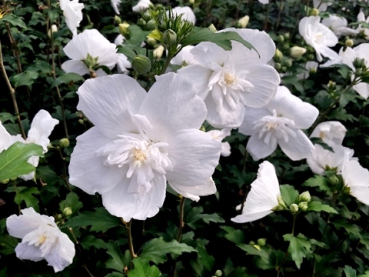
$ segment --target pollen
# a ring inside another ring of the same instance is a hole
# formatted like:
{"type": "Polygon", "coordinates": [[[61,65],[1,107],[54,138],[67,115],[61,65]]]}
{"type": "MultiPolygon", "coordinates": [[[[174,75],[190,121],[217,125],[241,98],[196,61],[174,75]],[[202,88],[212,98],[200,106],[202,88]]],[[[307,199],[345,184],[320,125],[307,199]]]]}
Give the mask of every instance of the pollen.
{"type": "Polygon", "coordinates": [[[134,149],[133,156],[134,160],[134,164],[139,167],[140,167],[142,163],[146,160],[147,157],[145,152],[140,149],[134,149]]]}
{"type": "Polygon", "coordinates": [[[36,245],[38,246],[43,244],[46,240],[46,236],[42,235],[38,238],[38,243],[36,245]]]}
{"type": "Polygon", "coordinates": [[[228,72],[227,71],[224,75],[224,82],[228,85],[229,85],[233,84],[236,79],[236,76],[228,72]]]}
{"type": "Polygon", "coordinates": [[[270,122],[266,124],[266,126],[267,130],[270,130],[275,128],[276,126],[276,122],[270,122]]]}
{"type": "Polygon", "coordinates": [[[319,134],[319,138],[324,139],[325,137],[325,133],[324,132],[320,132],[319,134]]]}

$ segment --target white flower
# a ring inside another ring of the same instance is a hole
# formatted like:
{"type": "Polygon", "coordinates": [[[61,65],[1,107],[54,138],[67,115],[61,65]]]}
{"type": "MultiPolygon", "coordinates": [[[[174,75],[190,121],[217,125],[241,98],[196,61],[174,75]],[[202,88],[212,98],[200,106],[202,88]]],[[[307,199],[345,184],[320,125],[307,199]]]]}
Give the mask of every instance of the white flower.
{"type": "MultiPolygon", "coordinates": [[[[361,10],[357,16],[357,20],[358,22],[362,22],[369,23],[369,17],[365,18],[365,16],[362,10],[361,10]]],[[[369,29],[367,28],[363,28],[361,24],[359,25],[357,30],[360,32],[361,31],[363,31],[366,39],[369,39],[369,29]]]]}
{"type": "Polygon", "coordinates": [[[324,25],[320,23],[320,17],[312,16],[302,18],[299,24],[299,30],[300,34],[304,39],[308,45],[312,46],[315,49],[318,61],[320,62],[323,60],[322,56],[326,57],[332,60],[337,59],[338,55],[336,52],[329,48],[335,46],[338,42],[338,38],[329,28],[324,25]]]}
{"type": "Polygon", "coordinates": [[[260,2],[261,4],[265,4],[264,5],[269,3],[269,0],[258,0],[258,2],[260,2]]]}
{"type": "Polygon", "coordinates": [[[332,31],[339,37],[341,36],[356,35],[359,31],[348,27],[347,26],[348,24],[346,18],[342,17],[336,15],[330,14],[328,18],[324,18],[322,21],[322,24],[333,30],[332,31]]]}
{"type": "MultiPolygon", "coordinates": [[[[86,30],[73,38],[63,49],[64,53],[72,60],[67,61],[62,64],[62,68],[66,73],[73,72],[79,74],[82,76],[90,73],[90,69],[85,63],[89,56],[94,59],[97,59],[95,66],[105,66],[111,69],[117,64],[118,56],[115,44],[109,42],[100,32],[95,29],[90,30],[86,30]]],[[[107,75],[101,68],[96,71],[97,76],[102,76],[107,75]]]]}
{"type": "Polygon", "coordinates": [[[173,73],[155,77],[157,80],[148,93],[132,78],[124,75],[116,75],[87,80],[78,90],[79,100],[78,106],[95,126],[77,138],[77,144],[72,154],[69,169],[71,183],[90,194],[97,192],[102,195],[103,204],[110,213],[127,221],[133,218],[142,220],[155,215],[163,204],[167,181],[172,188],[180,193],[186,192],[195,196],[205,195],[214,193],[214,186],[208,183],[220,158],[221,144],[206,133],[199,130],[206,116],[205,105],[187,79],[173,73]]]}
{"type": "Polygon", "coordinates": [[[338,121],[327,121],[319,124],[316,127],[312,133],[310,137],[314,137],[321,138],[324,142],[330,146],[341,145],[347,131],[347,130],[343,124],[338,121]]]}
{"type": "Polygon", "coordinates": [[[361,202],[369,206],[369,171],[361,166],[357,160],[352,160],[346,159],[343,164],[342,171],[342,176],[344,183],[349,189],[349,193],[356,198],[361,202]]]}
{"type": "Polygon", "coordinates": [[[22,215],[13,215],[7,218],[6,223],[9,234],[14,237],[22,239],[15,249],[16,255],[19,259],[37,261],[45,259],[49,265],[53,267],[55,272],[59,272],[72,263],[75,252],[75,248],[73,242],[69,239],[67,235],[60,231],[60,230],[55,223],[53,217],[38,214],[33,208],[27,208],[22,210],[22,215]]]}
{"type": "MultiPolygon", "coordinates": [[[[221,130],[211,130],[207,132],[210,135],[216,140],[220,142],[222,142],[223,139],[231,134],[231,129],[229,128],[224,128],[221,130]]],[[[230,144],[227,142],[223,142],[222,145],[221,155],[225,157],[229,156],[231,153],[230,148],[231,150],[230,144]]]]}
{"type": "Polygon", "coordinates": [[[289,90],[284,86],[280,86],[275,97],[271,100],[269,104],[264,107],[259,109],[246,107],[244,119],[238,131],[251,137],[248,141],[246,148],[255,161],[256,160],[267,157],[275,151],[278,144],[284,153],[292,160],[300,160],[308,157],[311,153],[313,149],[313,145],[306,135],[299,129],[306,129],[310,127],[318,116],[319,112],[314,106],[301,100],[297,97],[291,94],[289,90]]]}
{"type": "Polygon", "coordinates": [[[184,66],[195,64],[197,63],[197,60],[196,60],[191,52],[191,50],[195,47],[191,45],[189,45],[184,47],[183,47],[181,51],[170,61],[170,63],[175,65],[184,66]]]}
{"type": "Polygon", "coordinates": [[[140,12],[144,11],[149,8],[150,4],[151,6],[152,4],[150,0],[139,0],[139,1],[136,5],[132,7],[132,11],[136,12],[140,12]]]}
{"type": "Polygon", "coordinates": [[[84,8],[84,4],[82,3],[78,3],[79,0],[60,0],[60,7],[63,12],[65,19],[67,25],[73,34],[73,36],[77,36],[77,27],[79,27],[80,23],[81,22],[83,18],[82,9],[84,8]]]}
{"type": "Polygon", "coordinates": [[[332,3],[332,2],[328,0],[315,0],[313,1],[314,7],[315,8],[316,8],[320,11],[326,11],[327,7],[333,4],[332,3]]]}
{"type": "Polygon", "coordinates": [[[238,223],[244,223],[254,221],[260,219],[273,212],[273,209],[279,205],[278,199],[281,195],[279,187],[279,184],[274,166],[268,161],[265,161],[259,165],[259,169],[257,174],[257,178],[251,185],[251,190],[247,196],[245,204],[243,208],[242,214],[237,216],[231,220],[238,223]]]}
{"type": "Polygon", "coordinates": [[[111,4],[115,12],[115,13],[119,15],[120,14],[119,10],[119,6],[121,2],[121,0],[111,0],[111,4]]]}
{"type": "Polygon", "coordinates": [[[194,13],[191,8],[187,6],[183,7],[178,6],[172,9],[173,16],[174,15],[178,16],[182,14],[182,19],[192,23],[195,24],[196,20],[195,14],[194,13]]]}
{"type": "Polygon", "coordinates": [[[236,128],[241,124],[244,114],[244,106],[253,107],[261,107],[267,104],[275,94],[280,81],[279,75],[275,69],[266,63],[272,59],[275,52],[275,45],[269,36],[264,32],[248,29],[227,29],[223,32],[230,31],[235,31],[244,39],[251,42],[258,52],[248,49],[241,44],[233,41],[231,51],[226,51],[215,44],[208,42],[201,43],[193,48],[191,52],[193,56],[197,60],[196,64],[185,67],[179,70],[178,73],[187,77],[195,86],[199,96],[205,101],[208,110],[207,121],[213,126],[217,128],[236,128]]]}
{"type": "Polygon", "coordinates": [[[297,75],[298,78],[301,79],[305,79],[309,78],[310,73],[312,72],[316,72],[319,64],[317,62],[313,61],[308,61],[305,65],[305,67],[306,71],[297,75]]]}
{"type": "MultiPolygon", "coordinates": [[[[39,145],[43,147],[43,153],[46,153],[48,150],[47,146],[49,145],[50,141],[48,138],[55,126],[59,121],[51,117],[51,116],[48,112],[44,110],[40,110],[33,119],[28,135],[27,139],[25,140],[19,135],[15,136],[11,136],[0,123],[0,152],[7,149],[14,143],[18,141],[25,143],[34,143],[39,145]]],[[[39,157],[35,156],[29,157],[28,163],[32,164],[33,166],[37,167],[39,161],[39,157]]],[[[25,180],[30,180],[34,178],[34,172],[28,173],[30,174],[19,176],[25,180]]]]}

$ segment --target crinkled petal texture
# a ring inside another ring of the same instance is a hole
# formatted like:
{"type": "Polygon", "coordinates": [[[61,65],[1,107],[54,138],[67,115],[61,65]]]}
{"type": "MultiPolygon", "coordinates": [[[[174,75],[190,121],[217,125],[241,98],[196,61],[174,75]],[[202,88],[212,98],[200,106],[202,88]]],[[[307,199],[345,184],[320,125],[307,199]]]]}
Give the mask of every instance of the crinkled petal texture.
{"type": "Polygon", "coordinates": [[[60,0],[60,6],[63,11],[64,17],[65,15],[66,24],[73,34],[75,37],[77,34],[77,27],[79,27],[80,23],[81,22],[83,18],[82,9],[84,8],[84,4],[82,3],[78,3],[78,0],[60,0]]]}
{"type": "Polygon", "coordinates": [[[347,131],[347,130],[343,124],[338,121],[327,121],[319,124],[316,127],[312,133],[310,137],[315,137],[320,138],[327,144],[331,146],[340,145],[342,144],[344,138],[347,131]]]}
{"type": "MultiPolygon", "coordinates": [[[[95,29],[90,29],[83,32],[74,37],[63,49],[64,53],[70,58],[81,62],[86,59],[89,54],[93,58],[97,58],[97,64],[107,66],[110,70],[114,67],[117,62],[119,56],[118,56],[115,44],[109,42],[100,32],[95,29]]],[[[81,63],[69,63],[68,61],[62,64],[62,69],[67,72],[72,72],[80,74],[86,71],[84,71],[81,63]],[[74,65],[76,67],[74,70],[74,65]]],[[[89,72],[87,66],[85,65],[87,72],[89,72]]]]}
{"type": "Polygon", "coordinates": [[[345,184],[350,190],[350,194],[357,198],[361,202],[369,206],[369,171],[361,166],[357,160],[350,160],[346,159],[343,165],[342,172],[342,176],[345,184]]]}
{"type": "Polygon", "coordinates": [[[54,222],[54,218],[36,213],[33,208],[22,209],[22,216],[13,215],[7,218],[6,223],[8,231],[10,235],[22,239],[22,242],[17,245],[15,251],[18,258],[35,261],[39,261],[45,259],[49,265],[53,267],[55,272],[62,271],[64,268],[72,263],[75,253],[75,248],[73,243],[66,234],[62,233],[54,222]]]}
{"type": "Polygon", "coordinates": [[[235,216],[237,217],[230,219],[233,221],[239,223],[244,223],[254,221],[260,219],[273,212],[273,208],[278,207],[278,197],[280,194],[279,184],[275,170],[274,166],[268,161],[264,161],[259,167],[257,178],[251,185],[251,190],[247,196],[245,204],[241,215],[235,216]]]}
{"type": "Polygon", "coordinates": [[[179,193],[186,192],[192,199],[202,195],[214,193],[214,189],[208,183],[218,162],[222,144],[207,134],[198,130],[206,117],[206,106],[187,79],[174,73],[169,73],[157,77],[157,81],[147,94],[133,78],[123,75],[116,75],[87,80],[77,91],[80,98],[79,107],[95,126],[77,138],[77,144],[72,154],[69,170],[71,183],[91,194],[99,192],[102,196],[104,206],[112,214],[128,221],[133,218],[143,220],[156,214],[165,200],[166,182],[173,183],[179,193]]]}

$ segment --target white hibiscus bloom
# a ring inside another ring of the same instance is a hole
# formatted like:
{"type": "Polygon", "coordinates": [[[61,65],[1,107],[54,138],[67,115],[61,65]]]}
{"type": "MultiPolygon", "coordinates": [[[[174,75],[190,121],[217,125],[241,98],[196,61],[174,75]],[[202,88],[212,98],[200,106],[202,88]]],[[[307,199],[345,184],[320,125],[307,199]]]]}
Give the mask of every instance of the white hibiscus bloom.
{"type": "MultiPolygon", "coordinates": [[[[72,60],[67,61],[62,64],[62,68],[66,73],[73,72],[82,76],[90,73],[90,69],[86,64],[86,60],[91,59],[96,59],[96,63],[95,66],[105,66],[111,69],[115,66],[119,58],[115,44],[108,41],[100,32],[95,29],[86,30],[73,38],[63,49],[64,53],[72,60]]],[[[101,68],[96,71],[97,76],[103,76],[107,74],[101,68]]]]}
{"type": "Polygon", "coordinates": [[[346,159],[343,164],[342,171],[342,176],[345,186],[349,189],[349,193],[356,198],[361,202],[369,206],[369,171],[361,166],[357,160],[352,160],[346,159]]]}
{"type": "Polygon", "coordinates": [[[259,169],[257,174],[257,178],[251,185],[251,189],[246,199],[245,204],[242,211],[242,214],[237,216],[231,220],[238,223],[244,223],[254,221],[262,218],[273,212],[273,209],[279,206],[279,202],[278,200],[281,196],[279,184],[274,166],[268,161],[265,161],[259,165],[259,169]]]}
{"type": "Polygon", "coordinates": [[[119,10],[119,6],[121,2],[121,0],[111,0],[111,4],[115,12],[115,13],[119,15],[120,14],[119,10]]]}
{"type": "Polygon", "coordinates": [[[267,104],[275,94],[280,81],[279,75],[275,69],[267,64],[272,58],[275,52],[275,44],[265,32],[261,32],[257,30],[245,29],[226,29],[225,31],[235,31],[244,39],[251,42],[258,52],[248,49],[241,44],[233,41],[231,51],[226,51],[214,43],[206,42],[201,43],[192,49],[191,52],[197,63],[183,68],[178,71],[179,74],[187,77],[195,86],[199,96],[205,101],[208,111],[207,120],[211,125],[217,128],[236,128],[241,124],[244,114],[244,107],[261,107],[267,104]]]}
{"type": "Polygon", "coordinates": [[[222,146],[221,155],[225,157],[229,156],[231,153],[231,148],[229,143],[227,142],[222,142],[222,140],[228,136],[232,135],[231,134],[231,129],[229,128],[224,128],[221,130],[211,130],[207,132],[210,135],[216,140],[223,143],[222,144],[222,146]]]}
{"type": "Polygon", "coordinates": [[[258,0],[259,3],[264,4],[264,5],[269,3],[269,0],[258,0]]]}
{"type": "MultiPolygon", "coordinates": [[[[362,22],[369,23],[369,17],[365,17],[365,15],[363,11],[361,10],[357,16],[357,20],[358,22],[362,22]]],[[[367,28],[363,28],[361,24],[359,25],[357,30],[360,32],[362,31],[364,34],[366,39],[369,39],[369,29],[367,28]]]]}
{"type": "MultiPolygon", "coordinates": [[[[49,137],[56,124],[60,122],[52,117],[48,112],[44,110],[40,110],[34,117],[29,130],[27,139],[25,141],[20,135],[14,136],[10,135],[6,130],[0,123],[0,152],[7,149],[14,143],[18,141],[25,143],[34,143],[39,145],[43,147],[43,153],[46,153],[48,150],[48,146],[50,142],[49,137]]],[[[33,156],[29,158],[28,163],[32,164],[33,166],[37,167],[39,162],[39,156],[33,156]]],[[[32,180],[34,177],[34,172],[28,174],[19,176],[24,180],[32,180]]]]}
{"type": "Polygon", "coordinates": [[[191,8],[187,6],[183,7],[178,6],[178,7],[173,8],[172,11],[173,15],[174,15],[178,16],[182,14],[182,19],[187,21],[190,22],[192,22],[195,26],[196,18],[196,17],[194,13],[191,8]]]}
{"type": "Polygon", "coordinates": [[[78,3],[79,0],[60,0],[60,7],[63,12],[65,19],[67,25],[73,34],[73,36],[77,36],[77,27],[79,27],[80,23],[81,22],[83,18],[82,9],[84,8],[84,4],[82,3],[78,3]]]}
{"type": "Polygon", "coordinates": [[[137,12],[142,12],[149,8],[152,3],[150,0],[139,0],[139,1],[136,5],[132,7],[132,11],[137,12]]]}
{"type": "Polygon", "coordinates": [[[348,27],[347,28],[348,23],[346,19],[343,17],[338,16],[333,14],[330,14],[328,18],[324,18],[321,23],[326,26],[332,30],[338,37],[343,36],[356,35],[359,31],[348,27]]]}
{"type": "Polygon", "coordinates": [[[87,80],[78,90],[79,100],[78,106],[95,126],[77,138],[77,144],[72,154],[69,169],[71,183],[90,194],[97,192],[102,195],[103,204],[110,213],[129,221],[133,218],[143,220],[156,214],[164,202],[167,180],[171,187],[179,193],[187,192],[189,194],[200,196],[214,193],[214,187],[209,181],[219,160],[221,144],[209,135],[199,130],[206,116],[205,105],[187,79],[172,73],[156,77],[157,81],[147,93],[134,79],[124,75],[116,75],[87,80]]]}
{"type": "Polygon", "coordinates": [[[322,55],[323,56],[328,58],[332,60],[336,60],[338,58],[338,54],[333,50],[329,48],[334,46],[338,43],[338,39],[336,35],[326,26],[320,23],[320,17],[314,16],[308,17],[303,17],[299,23],[299,34],[303,37],[307,44],[311,46],[315,49],[317,58],[320,63],[323,59],[322,55]]]}
{"type": "Polygon", "coordinates": [[[339,145],[341,145],[346,134],[347,130],[343,124],[338,121],[327,121],[318,124],[310,136],[311,137],[321,138],[324,142],[330,146],[339,145]]]}
{"type": "Polygon", "coordinates": [[[292,160],[300,160],[308,157],[313,150],[313,145],[309,138],[299,129],[307,129],[314,123],[319,113],[318,109],[312,105],[303,101],[297,97],[291,94],[289,90],[284,86],[280,86],[274,98],[264,108],[253,108],[245,107],[245,113],[244,120],[239,128],[239,132],[252,137],[248,141],[246,148],[255,161],[266,157],[273,153],[279,144],[284,153],[292,160]]]}
{"type": "Polygon", "coordinates": [[[66,267],[71,264],[75,255],[75,248],[73,243],[66,234],[60,231],[60,230],[54,221],[54,218],[49,216],[39,214],[32,208],[27,208],[22,210],[22,215],[13,215],[7,218],[6,223],[9,234],[14,237],[22,239],[22,242],[17,245],[15,249],[16,256],[20,259],[24,260],[39,261],[45,259],[49,265],[53,267],[55,272],[61,271],[66,267]]]}

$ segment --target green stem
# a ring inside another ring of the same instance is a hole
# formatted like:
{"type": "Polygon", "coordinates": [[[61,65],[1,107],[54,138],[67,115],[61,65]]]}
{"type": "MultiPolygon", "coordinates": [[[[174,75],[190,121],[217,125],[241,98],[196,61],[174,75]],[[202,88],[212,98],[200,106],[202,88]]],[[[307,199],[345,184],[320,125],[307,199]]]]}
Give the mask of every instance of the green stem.
{"type": "Polygon", "coordinates": [[[265,31],[267,30],[268,24],[268,20],[270,9],[271,3],[270,0],[267,6],[267,9],[265,17],[263,27],[264,25],[263,30],[265,31]]]}
{"type": "Polygon", "coordinates": [[[128,223],[123,220],[123,218],[121,218],[121,220],[125,226],[125,227],[127,231],[127,235],[128,239],[129,249],[131,256],[132,259],[136,258],[137,256],[134,251],[133,242],[132,234],[131,232],[131,228],[133,219],[131,219],[128,223]]]}
{"type": "Polygon", "coordinates": [[[186,198],[182,196],[180,196],[180,200],[179,221],[178,232],[177,237],[177,241],[180,242],[184,225],[185,225],[184,218],[184,206],[186,198]]]}
{"type": "Polygon", "coordinates": [[[278,15],[276,24],[275,29],[276,31],[278,28],[280,23],[281,15],[283,11],[283,7],[284,3],[283,0],[280,1],[280,6],[278,15]]]}

